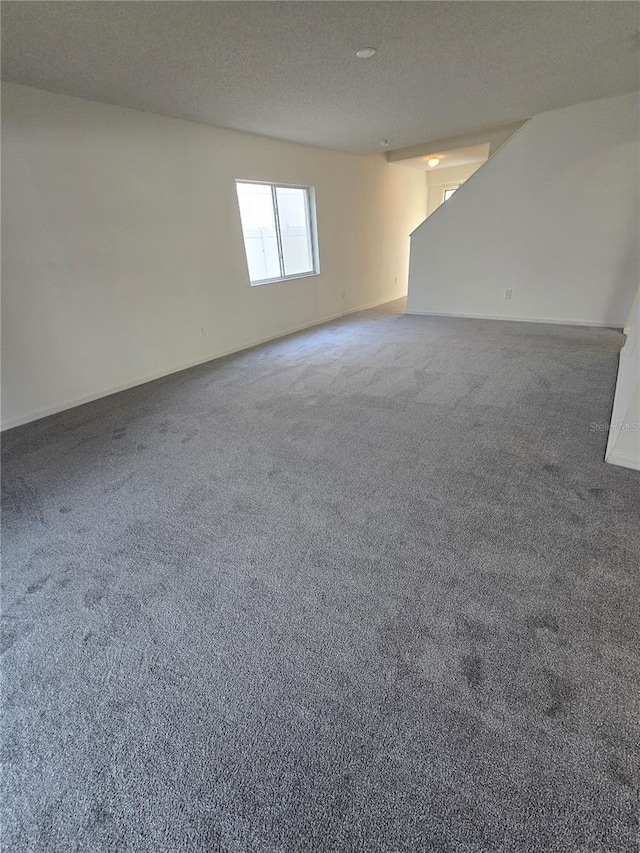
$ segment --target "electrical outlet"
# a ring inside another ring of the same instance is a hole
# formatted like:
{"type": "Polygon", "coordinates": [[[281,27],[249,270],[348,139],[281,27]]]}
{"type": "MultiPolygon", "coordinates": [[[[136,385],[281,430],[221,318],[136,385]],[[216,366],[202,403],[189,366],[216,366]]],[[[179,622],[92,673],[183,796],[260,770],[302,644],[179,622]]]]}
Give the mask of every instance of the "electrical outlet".
{"type": "Polygon", "coordinates": [[[511,299],[512,295],[512,289],[506,289],[504,294],[504,298],[508,300],[509,299],[511,299]]]}

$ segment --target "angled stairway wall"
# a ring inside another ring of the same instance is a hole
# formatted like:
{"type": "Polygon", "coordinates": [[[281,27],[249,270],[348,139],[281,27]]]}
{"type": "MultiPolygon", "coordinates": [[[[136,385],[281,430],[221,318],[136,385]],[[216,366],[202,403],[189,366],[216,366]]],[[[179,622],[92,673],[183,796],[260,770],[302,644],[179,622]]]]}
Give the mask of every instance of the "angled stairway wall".
{"type": "Polygon", "coordinates": [[[638,239],[639,207],[639,118],[637,92],[538,115],[530,121],[453,196],[411,234],[408,312],[585,324],[623,326],[640,279],[638,239]],[[512,291],[511,299],[505,299],[506,290],[512,291]]]}
{"type": "Polygon", "coordinates": [[[620,356],[615,395],[609,430],[605,460],[609,463],[640,470],[640,290],[638,290],[627,324],[624,330],[627,336],[621,351],[620,356]]]}

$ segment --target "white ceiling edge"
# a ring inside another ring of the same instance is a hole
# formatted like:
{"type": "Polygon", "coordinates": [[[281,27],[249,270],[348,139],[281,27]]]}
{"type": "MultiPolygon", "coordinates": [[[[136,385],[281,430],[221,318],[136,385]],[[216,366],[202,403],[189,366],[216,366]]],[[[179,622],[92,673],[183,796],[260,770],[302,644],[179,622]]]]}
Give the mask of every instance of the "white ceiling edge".
{"type": "Polygon", "coordinates": [[[472,133],[428,141],[415,145],[387,152],[387,158],[390,163],[396,163],[406,160],[412,160],[427,156],[437,156],[445,152],[489,144],[489,156],[491,156],[528,122],[529,118],[515,122],[486,128],[472,133]]]}
{"type": "Polygon", "coordinates": [[[439,149],[433,150],[430,154],[395,162],[393,165],[414,169],[431,173],[486,162],[490,155],[490,143],[486,142],[477,145],[445,150],[439,149]],[[436,157],[440,161],[434,166],[429,166],[427,161],[431,157],[436,157]]]}

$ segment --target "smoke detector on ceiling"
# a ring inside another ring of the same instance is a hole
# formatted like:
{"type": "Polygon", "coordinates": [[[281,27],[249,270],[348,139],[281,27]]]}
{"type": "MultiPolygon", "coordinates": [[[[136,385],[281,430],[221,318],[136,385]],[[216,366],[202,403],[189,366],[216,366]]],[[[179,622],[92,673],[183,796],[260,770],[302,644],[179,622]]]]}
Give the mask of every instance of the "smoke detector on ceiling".
{"type": "Polygon", "coordinates": [[[378,144],[382,147],[386,147],[390,146],[391,142],[391,140],[387,138],[382,139],[378,140],[378,144]]]}
{"type": "Polygon", "coordinates": [[[367,47],[359,50],[356,53],[357,58],[366,59],[373,57],[376,53],[376,49],[371,47],[367,47]]]}

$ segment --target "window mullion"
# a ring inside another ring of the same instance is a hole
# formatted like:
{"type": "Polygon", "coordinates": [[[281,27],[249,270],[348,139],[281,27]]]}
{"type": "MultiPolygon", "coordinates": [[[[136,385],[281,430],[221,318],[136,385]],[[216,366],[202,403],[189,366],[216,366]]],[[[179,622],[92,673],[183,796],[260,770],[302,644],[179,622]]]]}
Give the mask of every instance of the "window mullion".
{"type": "Polygon", "coordinates": [[[276,185],[271,185],[272,199],[276,229],[276,235],[281,275],[283,277],[285,276],[285,272],[283,251],[281,230],[277,198],[276,185]]]}
{"type": "Polygon", "coordinates": [[[306,227],[308,244],[310,251],[312,269],[315,270],[316,266],[316,250],[314,238],[314,230],[312,222],[311,209],[311,201],[309,188],[305,189],[306,211],[306,227]]]}

